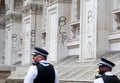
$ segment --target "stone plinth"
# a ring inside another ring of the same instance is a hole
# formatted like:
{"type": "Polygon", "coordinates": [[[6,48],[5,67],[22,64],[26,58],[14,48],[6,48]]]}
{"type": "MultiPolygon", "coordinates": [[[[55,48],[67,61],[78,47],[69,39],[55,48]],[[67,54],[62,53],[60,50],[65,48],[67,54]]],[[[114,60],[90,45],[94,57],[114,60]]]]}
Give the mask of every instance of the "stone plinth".
{"type": "Polygon", "coordinates": [[[5,83],[5,82],[7,78],[11,73],[11,71],[15,70],[15,67],[11,66],[3,65],[5,64],[0,64],[0,83],[5,83]]]}

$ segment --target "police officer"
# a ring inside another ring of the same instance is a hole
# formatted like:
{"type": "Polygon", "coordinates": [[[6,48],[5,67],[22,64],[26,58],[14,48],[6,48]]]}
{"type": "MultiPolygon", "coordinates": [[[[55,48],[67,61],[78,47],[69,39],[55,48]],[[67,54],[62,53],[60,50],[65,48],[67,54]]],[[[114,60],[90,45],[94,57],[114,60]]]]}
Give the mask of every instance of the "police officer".
{"type": "Polygon", "coordinates": [[[34,50],[35,51],[31,54],[33,54],[33,58],[34,62],[32,66],[31,65],[26,76],[24,80],[24,83],[59,83],[56,70],[54,69],[53,65],[49,63],[46,61],[48,53],[47,51],[41,48],[37,47],[35,47],[34,50]]]}
{"type": "Polygon", "coordinates": [[[120,80],[116,77],[118,76],[114,75],[111,73],[112,69],[115,65],[115,64],[110,61],[106,60],[108,59],[102,58],[101,59],[98,65],[99,67],[99,76],[96,76],[96,80],[95,78],[94,83],[120,83],[120,80]]]}

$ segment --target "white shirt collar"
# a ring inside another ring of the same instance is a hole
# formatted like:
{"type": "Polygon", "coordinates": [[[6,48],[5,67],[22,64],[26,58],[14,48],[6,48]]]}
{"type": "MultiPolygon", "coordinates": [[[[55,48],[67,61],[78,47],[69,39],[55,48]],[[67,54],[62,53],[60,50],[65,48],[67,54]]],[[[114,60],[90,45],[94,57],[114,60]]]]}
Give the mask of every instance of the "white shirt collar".
{"type": "Polygon", "coordinates": [[[43,65],[44,66],[49,66],[49,63],[47,61],[43,60],[42,59],[39,63],[43,65]]]}
{"type": "Polygon", "coordinates": [[[109,76],[113,75],[111,71],[107,71],[109,72],[105,72],[105,75],[109,75],[109,76]]]}
{"type": "Polygon", "coordinates": [[[46,60],[42,60],[39,62],[43,62],[48,63],[46,60]]]}

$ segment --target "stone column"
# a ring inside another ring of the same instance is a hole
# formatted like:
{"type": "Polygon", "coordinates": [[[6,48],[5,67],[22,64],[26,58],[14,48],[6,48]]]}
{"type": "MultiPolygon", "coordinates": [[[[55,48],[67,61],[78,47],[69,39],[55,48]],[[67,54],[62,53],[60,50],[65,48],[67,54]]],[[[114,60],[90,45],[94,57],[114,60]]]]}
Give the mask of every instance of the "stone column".
{"type": "Polygon", "coordinates": [[[48,60],[53,62],[57,62],[57,61],[62,59],[68,55],[66,45],[65,45],[67,37],[68,37],[67,34],[67,33],[69,29],[70,16],[71,8],[71,1],[67,1],[59,0],[58,1],[57,0],[55,4],[54,2],[50,3],[53,5],[48,5],[47,12],[47,26],[46,33],[47,31],[46,36],[46,45],[49,52],[48,60]]]}
{"type": "Polygon", "coordinates": [[[39,4],[29,4],[25,6],[24,5],[22,12],[23,10],[22,24],[23,22],[23,36],[24,34],[23,39],[23,54],[22,61],[22,65],[27,65],[31,64],[31,53],[33,50],[34,46],[40,46],[38,45],[40,41],[39,40],[41,36],[40,35],[40,30],[42,26],[42,16],[43,6],[40,2],[39,4]]]}
{"type": "Polygon", "coordinates": [[[81,0],[81,10],[82,8],[80,16],[81,17],[80,22],[80,39],[81,37],[80,42],[80,61],[92,61],[108,52],[109,52],[109,46],[110,46],[108,41],[108,37],[111,25],[111,19],[112,21],[111,16],[112,18],[111,13],[111,8],[112,8],[110,3],[112,3],[112,2],[111,0],[108,4],[108,2],[104,0],[105,1],[100,1],[100,2],[96,0],[81,0]]]}
{"type": "Polygon", "coordinates": [[[0,64],[0,83],[5,83],[7,78],[11,73],[11,71],[15,70],[15,67],[9,66],[2,64],[0,64]]]}
{"type": "Polygon", "coordinates": [[[5,50],[6,48],[5,53],[5,57],[4,61],[5,59],[5,64],[13,64],[17,62],[18,62],[20,57],[18,56],[18,52],[21,52],[19,51],[21,50],[18,51],[18,50],[20,46],[18,46],[19,44],[20,39],[19,36],[20,38],[21,26],[22,28],[21,23],[21,18],[22,20],[21,16],[23,15],[19,14],[11,13],[7,15],[6,18],[6,24],[5,28],[6,26],[5,41],[6,39],[5,43],[6,41],[5,46],[5,50]]]}

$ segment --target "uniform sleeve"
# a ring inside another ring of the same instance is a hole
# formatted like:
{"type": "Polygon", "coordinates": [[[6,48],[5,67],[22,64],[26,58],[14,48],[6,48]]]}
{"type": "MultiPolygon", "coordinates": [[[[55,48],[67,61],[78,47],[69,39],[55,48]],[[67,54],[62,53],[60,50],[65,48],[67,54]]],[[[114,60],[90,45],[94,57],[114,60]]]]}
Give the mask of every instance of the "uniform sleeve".
{"type": "Polygon", "coordinates": [[[55,83],[59,83],[58,75],[56,69],[55,72],[55,83]]]}
{"type": "Polygon", "coordinates": [[[37,67],[35,66],[31,66],[28,71],[26,77],[25,75],[24,83],[33,83],[33,82],[36,77],[38,72],[37,71],[37,67]]]}
{"type": "Polygon", "coordinates": [[[94,83],[104,83],[103,79],[101,78],[99,78],[95,80],[94,83]]]}

